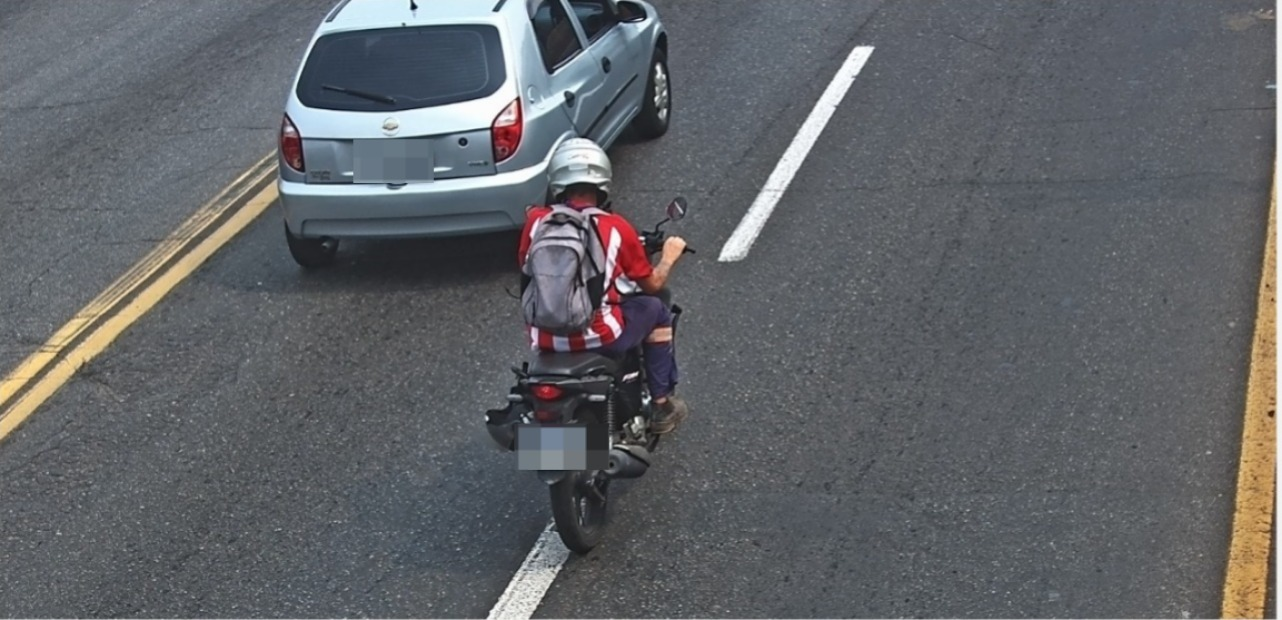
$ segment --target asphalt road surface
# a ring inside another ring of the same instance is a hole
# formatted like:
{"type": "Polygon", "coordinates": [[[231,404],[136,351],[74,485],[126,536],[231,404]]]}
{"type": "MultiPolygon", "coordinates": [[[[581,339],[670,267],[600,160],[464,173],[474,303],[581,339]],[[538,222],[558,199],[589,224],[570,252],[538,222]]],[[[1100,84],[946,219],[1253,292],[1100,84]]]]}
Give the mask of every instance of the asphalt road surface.
{"type": "MultiPolygon", "coordinates": [[[[535,617],[1213,617],[1219,614],[1275,145],[1275,23],[1264,1],[1018,1],[656,0],[670,31],[675,110],[672,131],[660,141],[616,146],[617,206],[640,225],[655,222],[675,194],[690,199],[690,217],[671,228],[700,252],[678,266],[673,286],[683,307],[679,363],[692,414],[643,479],[619,485],[603,547],[566,563],[535,617]],[[715,258],[852,47],[876,48],[743,262],[715,258]]],[[[275,206],[134,326],[0,445],[0,614],[11,617],[485,617],[550,519],[545,486],[490,443],[480,413],[499,404],[525,348],[515,300],[515,237],[345,244],[333,269],[305,274],[288,258],[275,206]]],[[[331,1],[7,0],[0,4],[0,355],[6,373],[203,203],[273,148],[284,96],[304,44],[331,1]]]]}

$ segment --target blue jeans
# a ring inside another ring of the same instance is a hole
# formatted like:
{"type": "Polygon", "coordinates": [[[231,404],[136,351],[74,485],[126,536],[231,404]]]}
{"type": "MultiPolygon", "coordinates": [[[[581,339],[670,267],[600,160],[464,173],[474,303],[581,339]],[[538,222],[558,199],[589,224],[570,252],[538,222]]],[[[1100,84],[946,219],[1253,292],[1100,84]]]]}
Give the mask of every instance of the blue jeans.
{"type": "Polygon", "coordinates": [[[626,296],[620,304],[624,318],[623,332],[617,340],[596,350],[600,354],[621,359],[631,348],[643,344],[649,390],[652,398],[657,399],[669,396],[675,389],[678,379],[673,342],[655,343],[645,342],[646,337],[657,327],[671,327],[672,316],[668,308],[659,297],[648,295],[626,296]]]}

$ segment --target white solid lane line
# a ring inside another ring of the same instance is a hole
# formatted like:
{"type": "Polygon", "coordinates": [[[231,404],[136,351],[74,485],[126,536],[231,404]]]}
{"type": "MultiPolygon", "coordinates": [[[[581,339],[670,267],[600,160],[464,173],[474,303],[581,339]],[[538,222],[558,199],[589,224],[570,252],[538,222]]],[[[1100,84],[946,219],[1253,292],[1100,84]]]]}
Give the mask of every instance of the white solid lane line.
{"type": "Polygon", "coordinates": [[[568,557],[570,552],[561,541],[552,522],[542,533],[521,567],[517,571],[504,593],[488,616],[488,620],[529,620],[540,604],[545,594],[568,557]]]}
{"type": "Polygon", "coordinates": [[[739,261],[746,257],[750,248],[841,101],[870,56],[874,48],[870,46],[860,46],[854,48],[814,107],[741,222],[723,248],[719,262],[739,261]]]}

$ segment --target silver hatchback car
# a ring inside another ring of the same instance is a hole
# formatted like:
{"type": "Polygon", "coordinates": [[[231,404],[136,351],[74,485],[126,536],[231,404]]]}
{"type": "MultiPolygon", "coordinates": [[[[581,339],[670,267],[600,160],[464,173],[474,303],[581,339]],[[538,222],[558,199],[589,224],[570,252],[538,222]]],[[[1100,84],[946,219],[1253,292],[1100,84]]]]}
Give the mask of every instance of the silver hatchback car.
{"type": "Polygon", "coordinates": [[[339,239],[447,236],[520,229],[527,205],[548,199],[547,166],[555,146],[572,137],[589,137],[608,149],[629,126],[646,140],[665,135],[671,119],[671,94],[667,62],[668,37],[653,5],[640,0],[344,0],[331,10],[311,39],[287,99],[278,144],[278,185],[288,248],[302,267],[321,267],[333,261],[339,239]]]}

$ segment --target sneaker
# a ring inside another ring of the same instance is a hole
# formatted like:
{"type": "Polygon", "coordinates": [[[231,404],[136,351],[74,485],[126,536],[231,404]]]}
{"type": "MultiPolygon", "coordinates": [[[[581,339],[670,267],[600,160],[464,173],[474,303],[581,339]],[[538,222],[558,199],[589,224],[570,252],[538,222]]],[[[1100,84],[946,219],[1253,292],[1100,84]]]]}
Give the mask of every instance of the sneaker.
{"type": "Polygon", "coordinates": [[[662,405],[656,405],[654,418],[650,426],[651,432],[660,435],[670,433],[688,416],[689,410],[688,406],[683,399],[671,395],[662,405]]]}

